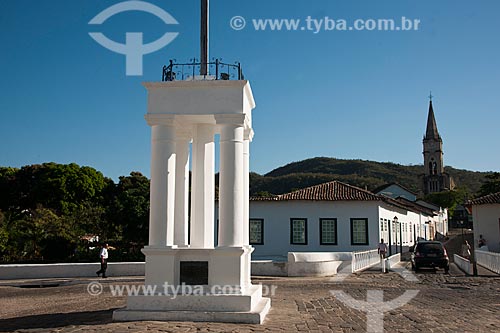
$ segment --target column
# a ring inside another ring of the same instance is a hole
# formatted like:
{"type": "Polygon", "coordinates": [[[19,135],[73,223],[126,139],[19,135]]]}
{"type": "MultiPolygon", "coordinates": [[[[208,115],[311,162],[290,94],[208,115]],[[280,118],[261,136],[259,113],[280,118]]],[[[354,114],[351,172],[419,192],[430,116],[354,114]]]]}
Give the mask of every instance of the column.
{"type": "Polygon", "coordinates": [[[249,245],[249,183],[249,148],[251,137],[251,130],[245,130],[245,135],[243,143],[243,188],[244,194],[243,201],[244,199],[243,206],[243,245],[249,245]]]}
{"type": "Polygon", "coordinates": [[[180,247],[184,247],[188,245],[188,211],[189,189],[189,146],[191,139],[186,136],[179,136],[176,141],[176,150],[175,193],[176,193],[174,219],[174,244],[180,247]]]}
{"type": "Polygon", "coordinates": [[[221,117],[216,116],[217,123],[221,124],[220,147],[220,165],[219,188],[219,246],[224,247],[239,247],[243,246],[244,210],[244,175],[243,144],[244,126],[243,128],[244,115],[226,115],[221,117]]]}
{"type": "Polygon", "coordinates": [[[176,159],[175,150],[175,127],[171,124],[152,124],[152,139],[151,148],[152,152],[151,165],[150,206],[149,245],[155,247],[173,246],[174,216],[175,188],[175,164],[176,159]]]}
{"type": "Polygon", "coordinates": [[[215,173],[214,140],[214,126],[205,124],[197,124],[194,129],[192,149],[192,191],[191,196],[192,200],[191,205],[191,247],[209,248],[213,248],[214,244],[214,209],[215,173]]]}

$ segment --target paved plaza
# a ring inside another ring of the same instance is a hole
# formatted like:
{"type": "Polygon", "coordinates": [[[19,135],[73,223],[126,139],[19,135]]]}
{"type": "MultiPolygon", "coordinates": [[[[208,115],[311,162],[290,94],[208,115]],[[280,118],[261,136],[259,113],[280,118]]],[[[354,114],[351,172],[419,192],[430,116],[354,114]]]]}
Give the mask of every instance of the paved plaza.
{"type": "Polygon", "coordinates": [[[111,284],[131,284],[138,285],[144,280],[140,278],[78,279],[54,280],[48,282],[61,284],[40,288],[19,288],[19,284],[37,284],[33,281],[2,281],[0,288],[0,332],[16,331],[21,332],[293,332],[367,332],[367,317],[365,313],[351,308],[331,294],[331,290],[343,291],[356,300],[367,301],[367,291],[383,291],[384,303],[402,295],[408,290],[418,290],[418,294],[405,305],[385,313],[383,324],[386,332],[500,332],[500,277],[491,274],[477,277],[464,276],[453,264],[448,276],[441,271],[424,271],[416,274],[418,282],[410,281],[394,271],[386,274],[373,270],[350,275],[340,282],[327,278],[298,278],[254,277],[252,282],[277,286],[276,293],[272,297],[272,308],[263,325],[179,322],[112,322],[112,311],[125,305],[125,297],[113,297],[108,289],[111,284]],[[105,290],[98,296],[88,295],[87,286],[90,281],[101,281],[105,290]]]}

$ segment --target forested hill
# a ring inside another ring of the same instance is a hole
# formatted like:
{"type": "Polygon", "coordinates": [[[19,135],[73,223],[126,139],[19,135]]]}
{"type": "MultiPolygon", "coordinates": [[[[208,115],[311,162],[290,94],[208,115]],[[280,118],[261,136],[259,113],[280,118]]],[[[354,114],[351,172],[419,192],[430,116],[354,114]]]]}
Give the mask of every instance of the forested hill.
{"type": "MultiPolygon", "coordinates": [[[[422,177],[424,171],[422,165],[414,165],[406,166],[394,163],[359,160],[346,160],[323,157],[317,157],[287,164],[264,175],[250,173],[250,191],[252,195],[282,194],[293,190],[315,185],[333,180],[337,180],[369,190],[373,190],[382,185],[389,183],[398,183],[415,192],[420,194],[422,177]]],[[[477,194],[488,172],[476,172],[446,167],[445,170],[454,178],[456,185],[472,195],[477,194]]]]}

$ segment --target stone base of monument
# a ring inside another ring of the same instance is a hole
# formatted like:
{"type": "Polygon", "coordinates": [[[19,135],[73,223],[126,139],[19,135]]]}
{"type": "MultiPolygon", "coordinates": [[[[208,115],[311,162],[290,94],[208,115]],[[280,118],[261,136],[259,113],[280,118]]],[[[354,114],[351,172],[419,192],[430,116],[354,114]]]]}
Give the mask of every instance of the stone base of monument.
{"type": "Polygon", "coordinates": [[[128,296],[126,308],[115,311],[112,318],[117,321],[159,320],[164,321],[206,321],[261,324],[270,308],[271,303],[269,298],[262,298],[262,285],[252,285],[250,279],[250,257],[253,250],[252,246],[203,248],[157,247],[147,246],[142,250],[146,257],[145,285],[139,287],[140,293],[128,296]]]}
{"type": "Polygon", "coordinates": [[[170,294],[158,293],[151,295],[128,296],[126,308],[113,311],[113,321],[141,321],[145,320],[164,321],[195,321],[218,322],[238,323],[261,324],[270,309],[271,299],[262,297],[262,285],[250,285],[242,295],[242,293],[212,293],[201,286],[183,286],[184,289],[188,289],[191,294],[182,294],[182,287],[175,293],[170,294]]]}

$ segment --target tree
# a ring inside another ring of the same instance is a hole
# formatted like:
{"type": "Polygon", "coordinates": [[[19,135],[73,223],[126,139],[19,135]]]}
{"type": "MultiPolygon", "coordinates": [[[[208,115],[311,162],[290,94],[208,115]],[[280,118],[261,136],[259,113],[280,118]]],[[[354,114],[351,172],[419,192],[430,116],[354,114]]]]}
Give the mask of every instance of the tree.
{"type": "Polygon", "coordinates": [[[7,246],[9,238],[8,230],[6,224],[6,219],[4,214],[0,209],[0,257],[3,257],[7,250],[7,246]]]}
{"type": "Polygon", "coordinates": [[[494,193],[500,192],[500,172],[495,172],[486,176],[486,180],[482,185],[480,189],[479,196],[483,196],[494,193]]]}
{"type": "Polygon", "coordinates": [[[149,180],[139,172],[132,172],[129,177],[120,176],[118,185],[116,186],[114,200],[108,211],[108,221],[114,225],[118,225],[122,227],[122,239],[143,244],[147,242],[148,237],[149,217],[149,180]]]}
{"type": "Polygon", "coordinates": [[[102,192],[106,185],[106,181],[103,175],[95,169],[88,167],[81,167],[74,163],[68,164],[45,163],[40,165],[31,165],[22,167],[20,170],[16,170],[13,175],[12,172],[4,171],[7,176],[0,178],[7,178],[9,182],[6,192],[16,199],[10,206],[16,206],[19,210],[34,209],[39,205],[48,208],[53,209],[58,213],[66,215],[79,208],[79,206],[87,202],[99,202],[102,198],[102,192]]]}
{"type": "Polygon", "coordinates": [[[429,194],[425,196],[424,200],[428,202],[432,203],[443,208],[448,208],[449,214],[451,217],[455,209],[458,204],[462,204],[465,202],[468,195],[465,189],[459,188],[454,189],[456,190],[438,192],[429,194]]]}
{"type": "Polygon", "coordinates": [[[53,210],[38,206],[35,210],[24,210],[20,219],[11,222],[11,233],[9,234],[11,250],[11,256],[17,260],[34,259],[43,259],[50,260],[67,258],[71,255],[77,236],[73,227],[61,219],[53,210]]]}

